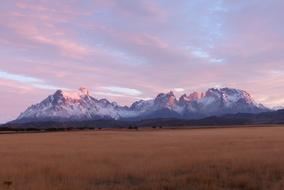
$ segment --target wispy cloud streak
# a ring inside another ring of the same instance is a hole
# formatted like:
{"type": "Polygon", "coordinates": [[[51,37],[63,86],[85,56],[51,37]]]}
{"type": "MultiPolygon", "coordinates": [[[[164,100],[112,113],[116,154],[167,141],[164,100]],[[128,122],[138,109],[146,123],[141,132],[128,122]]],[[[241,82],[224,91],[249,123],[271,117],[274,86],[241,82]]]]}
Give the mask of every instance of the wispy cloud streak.
{"type": "Polygon", "coordinates": [[[138,98],[145,98],[152,97],[161,92],[173,90],[178,94],[201,90],[214,86],[229,86],[244,89],[252,93],[255,98],[268,106],[283,105],[284,52],[284,27],[280,19],[284,17],[282,9],[284,4],[283,0],[263,1],[254,0],[242,1],[208,0],[201,1],[195,0],[190,1],[182,0],[177,2],[167,1],[135,0],[104,0],[82,0],[42,1],[2,0],[0,8],[0,84],[2,90],[0,94],[0,98],[4,100],[0,105],[8,110],[0,112],[0,121],[13,117],[30,104],[39,101],[57,88],[76,89],[80,86],[87,86],[93,89],[95,96],[100,97],[108,96],[112,100],[127,104],[138,98]],[[15,101],[8,104],[9,97],[15,101]]]}

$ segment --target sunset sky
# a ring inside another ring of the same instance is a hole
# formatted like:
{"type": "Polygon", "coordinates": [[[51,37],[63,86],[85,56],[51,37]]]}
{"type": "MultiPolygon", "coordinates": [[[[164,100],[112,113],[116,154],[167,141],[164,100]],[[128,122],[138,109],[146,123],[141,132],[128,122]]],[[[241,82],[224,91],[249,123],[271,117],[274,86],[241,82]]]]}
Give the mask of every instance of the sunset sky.
{"type": "Polygon", "coordinates": [[[177,96],[194,91],[203,91],[212,87],[229,87],[242,89],[247,91],[258,101],[269,107],[284,106],[284,0],[278,0],[128,0],[7,0],[0,0],[0,107],[0,122],[4,122],[15,118],[30,105],[40,101],[58,89],[73,90],[83,86],[90,89],[93,96],[98,98],[105,97],[112,101],[117,101],[124,106],[138,99],[145,99],[156,96],[160,92],[174,91],[177,96]]]}

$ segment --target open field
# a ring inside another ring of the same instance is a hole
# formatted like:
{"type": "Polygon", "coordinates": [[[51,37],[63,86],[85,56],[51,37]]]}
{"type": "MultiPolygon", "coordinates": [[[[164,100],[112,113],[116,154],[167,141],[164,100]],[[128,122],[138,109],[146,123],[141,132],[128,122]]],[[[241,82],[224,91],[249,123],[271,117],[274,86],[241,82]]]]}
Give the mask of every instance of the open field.
{"type": "Polygon", "coordinates": [[[124,130],[61,132],[48,133],[4,134],[0,135],[0,189],[19,190],[91,190],[118,189],[122,190],[133,189],[161,189],[168,190],[174,189],[195,190],[212,190],[216,189],[231,190],[243,189],[248,190],[280,190],[284,189],[284,126],[275,126],[271,127],[235,128],[205,129],[185,129],[173,130],[167,129],[145,130],[124,130]]]}

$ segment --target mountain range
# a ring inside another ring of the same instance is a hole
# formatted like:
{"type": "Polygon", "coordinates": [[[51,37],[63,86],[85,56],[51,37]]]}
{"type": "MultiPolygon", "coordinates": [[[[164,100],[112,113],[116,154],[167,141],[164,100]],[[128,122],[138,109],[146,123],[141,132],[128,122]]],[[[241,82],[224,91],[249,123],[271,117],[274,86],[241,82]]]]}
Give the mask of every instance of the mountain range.
{"type": "Polygon", "coordinates": [[[228,88],[220,88],[222,89],[212,88],[208,89],[205,93],[194,92],[188,95],[185,94],[178,98],[171,92],[158,94],[155,98],[148,100],[140,100],[135,102],[129,106],[121,106],[115,102],[111,102],[106,99],[97,99],[91,96],[89,90],[85,88],[80,88],[79,90],[74,92],[58,90],[52,95],[49,96],[41,102],[31,106],[26,110],[15,120],[11,123],[21,123],[40,122],[53,121],[57,122],[76,121],[82,121],[105,120],[138,121],[152,119],[181,119],[185,120],[200,119],[212,116],[220,116],[228,114],[247,113],[253,114],[271,111],[271,110],[253,100],[250,94],[243,90],[228,88]]]}

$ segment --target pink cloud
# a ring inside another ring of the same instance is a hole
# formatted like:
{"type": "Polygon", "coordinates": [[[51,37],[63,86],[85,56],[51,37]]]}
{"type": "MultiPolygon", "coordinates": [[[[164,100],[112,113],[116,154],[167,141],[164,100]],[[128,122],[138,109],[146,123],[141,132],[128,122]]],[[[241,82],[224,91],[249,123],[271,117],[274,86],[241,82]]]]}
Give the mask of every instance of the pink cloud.
{"type": "MultiPolygon", "coordinates": [[[[109,86],[115,86],[139,90],[143,93],[141,97],[153,97],[158,93],[180,88],[190,91],[202,91],[209,87],[216,86],[229,86],[245,89],[252,93],[256,99],[261,100],[267,105],[272,106],[282,103],[284,90],[282,90],[284,68],[283,63],[284,38],[283,34],[284,28],[280,20],[284,15],[281,9],[283,2],[279,0],[263,2],[252,0],[247,2],[229,1],[181,1],[177,2],[163,1],[134,1],[96,0],[83,2],[75,0],[65,1],[20,1],[12,0],[2,2],[0,9],[0,40],[1,58],[0,69],[13,74],[33,77],[43,80],[46,85],[76,89],[80,86],[87,86],[97,92],[107,93],[99,89],[109,86]],[[203,50],[203,55],[207,55],[211,58],[224,60],[223,64],[217,64],[193,55],[195,49],[203,50]]],[[[15,104],[20,105],[9,113],[15,116],[27,106],[20,102],[32,103],[36,102],[50,94],[54,90],[44,90],[30,85],[1,80],[2,92],[1,98],[8,100],[9,95],[15,99],[15,104]]],[[[109,98],[125,104],[132,102],[137,97],[129,97],[113,95],[109,98]]],[[[104,96],[96,94],[99,98],[104,96]]]]}

